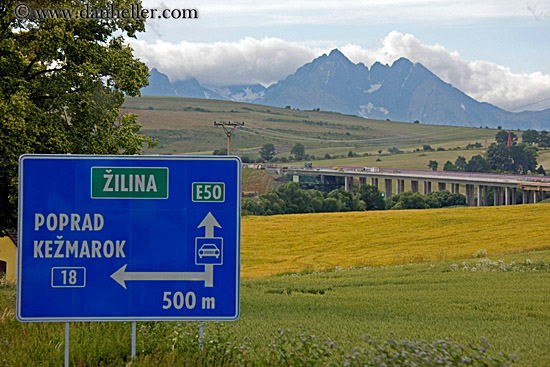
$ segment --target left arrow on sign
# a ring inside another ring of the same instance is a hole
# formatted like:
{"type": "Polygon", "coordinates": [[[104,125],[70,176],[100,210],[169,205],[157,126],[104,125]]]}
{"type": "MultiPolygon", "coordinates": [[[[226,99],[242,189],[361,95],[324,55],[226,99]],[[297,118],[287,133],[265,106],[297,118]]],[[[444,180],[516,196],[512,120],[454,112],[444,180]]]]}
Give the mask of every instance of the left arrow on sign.
{"type": "Polygon", "coordinates": [[[110,276],[124,288],[127,289],[125,282],[128,281],[205,281],[205,287],[213,287],[213,265],[205,265],[205,272],[127,272],[126,270],[127,264],[126,264],[110,276]]]}

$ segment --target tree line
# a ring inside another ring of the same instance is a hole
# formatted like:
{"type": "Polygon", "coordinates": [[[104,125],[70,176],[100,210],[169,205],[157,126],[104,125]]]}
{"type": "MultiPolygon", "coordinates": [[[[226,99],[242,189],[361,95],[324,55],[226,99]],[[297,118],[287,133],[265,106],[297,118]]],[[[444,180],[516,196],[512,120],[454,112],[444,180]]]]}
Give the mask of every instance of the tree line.
{"type": "MultiPolygon", "coordinates": [[[[497,142],[490,145],[486,153],[482,155],[474,155],[468,162],[463,156],[459,156],[454,163],[448,160],[443,167],[443,171],[457,171],[487,173],[538,174],[546,174],[544,168],[538,165],[537,159],[538,155],[538,148],[534,145],[543,146],[546,142],[533,138],[536,136],[546,136],[549,134],[543,134],[533,130],[529,130],[523,133],[523,142],[518,144],[516,135],[512,132],[502,131],[497,132],[495,139],[497,142]],[[512,145],[508,147],[508,140],[510,136],[512,145]]],[[[431,170],[437,170],[439,162],[431,160],[428,165],[431,170]]]]}
{"type": "Polygon", "coordinates": [[[297,182],[289,182],[280,186],[275,190],[262,195],[257,199],[243,198],[242,203],[242,215],[265,215],[334,212],[397,209],[424,209],[466,205],[466,199],[463,195],[446,191],[435,192],[425,195],[418,193],[406,192],[395,195],[389,199],[385,199],[376,186],[361,185],[356,194],[340,188],[327,193],[312,189],[306,190],[301,188],[297,182]]]}

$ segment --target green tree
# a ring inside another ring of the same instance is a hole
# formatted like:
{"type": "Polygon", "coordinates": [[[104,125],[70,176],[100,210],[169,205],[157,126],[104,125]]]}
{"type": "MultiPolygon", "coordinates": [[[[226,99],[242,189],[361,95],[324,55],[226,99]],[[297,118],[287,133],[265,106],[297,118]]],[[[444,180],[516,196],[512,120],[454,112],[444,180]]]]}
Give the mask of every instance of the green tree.
{"type": "Polygon", "coordinates": [[[459,170],[451,161],[448,161],[444,164],[443,171],[459,171],[459,170]]]}
{"type": "Polygon", "coordinates": [[[364,202],[366,210],[383,210],[385,207],[385,203],[383,198],[381,194],[376,186],[366,185],[362,185],[359,189],[359,196],[360,200],[364,202]]]}
{"type": "Polygon", "coordinates": [[[465,158],[466,157],[460,156],[455,160],[455,162],[454,164],[459,171],[464,171],[466,167],[467,162],[465,158]]]}
{"type": "Polygon", "coordinates": [[[526,130],[522,135],[522,141],[527,144],[532,145],[536,145],[539,141],[539,132],[535,130],[526,130]]]}
{"type": "Polygon", "coordinates": [[[285,203],[274,190],[262,195],[260,199],[261,215],[271,215],[284,214],[287,212],[285,203]]]}
{"type": "Polygon", "coordinates": [[[266,144],[264,144],[260,150],[259,153],[262,159],[266,160],[264,161],[269,161],[275,156],[276,152],[274,145],[270,143],[266,144]]]}
{"type": "Polygon", "coordinates": [[[300,160],[305,159],[305,149],[304,145],[300,143],[296,143],[292,148],[291,150],[291,154],[293,154],[296,160],[300,160]]]}
{"type": "Polygon", "coordinates": [[[535,172],[538,164],[537,160],[538,152],[538,148],[530,146],[524,143],[510,147],[513,164],[513,171],[517,173],[526,174],[530,172],[532,173],[535,172]]]}
{"type": "Polygon", "coordinates": [[[328,197],[330,198],[326,198],[323,202],[323,212],[338,212],[342,211],[342,203],[337,199],[333,197],[328,197]]]}
{"type": "Polygon", "coordinates": [[[393,196],[389,199],[387,199],[387,209],[426,209],[431,208],[429,204],[426,200],[425,196],[419,193],[412,193],[411,191],[407,191],[393,196]]]}
{"type": "MultiPolygon", "coordinates": [[[[495,139],[498,145],[499,144],[507,144],[508,140],[509,132],[505,130],[501,130],[495,135],[495,139]]],[[[510,131],[510,135],[512,139],[513,144],[517,143],[518,138],[515,133],[511,132],[510,131]]]]}
{"type": "Polygon", "coordinates": [[[213,155],[227,155],[227,148],[223,148],[219,149],[216,149],[213,151],[213,155]]]}
{"type": "Polygon", "coordinates": [[[477,172],[481,173],[490,171],[489,163],[487,161],[484,157],[480,155],[475,155],[477,156],[473,156],[467,164],[465,168],[466,173],[467,172],[477,172]]]}
{"type": "MultiPolygon", "coordinates": [[[[447,190],[442,191],[434,191],[428,194],[427,197],[428,201],[431,199],[437,201],[438,205],[437,207],[446,207],[453,206],[466,205],[466,198],[464,195],[457,193],[452,193],[447,190]]],[[[433,203],[429,206],[435,207],[433,203]]]]}
{"type": "MultiPolygon", "coordinates": [[[[17,20],[14,15],[14,8],[19,1],[5,0],[0,7],[0,79],[0,215],[0,228],[15,227],[17,211],[17,159],[23,153],[124,154],[138,154],[145,144],[154,144],[151,139],[138,133],[140,129],[136,116],[129,114],[121,115],[120,111],[125,95],[138,96],[140,89],[148,84],[148,70],[146,65],[134,57],[123,36],[135,37],[136,33],[145,29],[145,19],[35,19],[17,20]]],[[[84,3],[64,0],[36,2],[41,8],[84,8],[84,3]]],[[[90,8],[101,8],[107,6],[104,1],[92,0],[87,2],[90,8]]],[[[128,2],[120,0],[114,2],[117,8],[128,7],[128,2]]]]}
{"type": "Polygon", "coordinates": [[[506,172],[513,171],[513,160],[511,155],[511,151],[506,145],[502,144],[493,144],[487,149],[487,161],[489,165],[490,169],[500,172],[506,172]]]}
{"type": "Polygon", "coordinates": [[[524,143],[510,147],[502,144],[492,144],[487,151],[487,159],[490,169],[500,172],[509,172],[525,174],[529,172],[529,171],[534,172],[537,166],[537,147],[531,147],[524,143]]]}
{"type": "Polygon", "coordinates": [[[428,164],[428,167],[434,171],[437,171],[438,166],[438,162],[434,160],[430,160],[428,164]]]}
{"type": "Polygon", "coordinates": [[[323,207],[324,197],[323,193],[317,190],[305,190],[306,195],[307,194],[310,207],[311,207],[313,213],[323,212],[323,207]]]}
{"type": "Polygon", "coordinates": [[[541,147],[550,147],[550,133],[546,131],[542,131],[539,133],[538,146],[541,147]]]}
{"type": "Polygon", "coordinates": [[[388,148],[388,152],[392,154],[400,154],[404,152],[400,150],[400,149],[396,147],[391,147],[393,148],[388,148]]]}
{"type": "Polygon", "coordinates": [[[341,188],[331,191],[327,196],[328,199],[332,198],[337,200],[340,204],[340,211],[353,211],[357,210],[357,204],[353,197],[352,193],[341,188]]]}
{"type": "Polygon", "coordinates": [[[278,187],[276,191],[280,199],[285,203],[286,213],[290,214],[297,213],[310,213],[314,212],[312,204],[310,198],[306,192],[306,190],[302,190],[299,184],[295,182],[288,182],[278,187]]]}
{"type": "Polygon", "coordinates": [[[243,216],[244,215],[261,215],[263,214],[261,209],[260,201],[258,200],[253,199],[249,198],[243,198],[242,200],[241,207],[243,216]]]}

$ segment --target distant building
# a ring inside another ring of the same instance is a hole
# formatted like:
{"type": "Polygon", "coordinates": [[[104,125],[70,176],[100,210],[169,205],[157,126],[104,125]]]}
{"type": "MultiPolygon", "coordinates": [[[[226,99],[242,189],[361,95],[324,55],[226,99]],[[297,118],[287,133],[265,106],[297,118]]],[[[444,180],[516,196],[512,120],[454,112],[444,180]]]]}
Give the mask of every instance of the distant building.
{"type": "Polygon", "coordinates": [[[17,241],[17,233],[14,231],[6,230],[8,236],[0,237],[0,277],[4,276],[9,280],[16,280],[16,263],[17,241]]]}

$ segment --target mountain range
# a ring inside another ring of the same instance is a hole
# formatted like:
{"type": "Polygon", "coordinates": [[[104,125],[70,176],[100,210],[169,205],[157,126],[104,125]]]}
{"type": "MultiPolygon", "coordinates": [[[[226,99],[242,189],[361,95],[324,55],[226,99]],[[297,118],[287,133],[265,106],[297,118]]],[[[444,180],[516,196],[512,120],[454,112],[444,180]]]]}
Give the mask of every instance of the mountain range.
{"type": "Polygon", "coordinates": [[[361,63],[355,64],[336,49],[302,66],[294,73],[267,88],[259,84],[216,87],[203,85],[194,78],[172,83],[166,75],[155,69],[150,71],[149,85],[142,90],[143,95],[188,97],[237,101],[280,107],[287,107],[305,110],[317,109],[361,116],[367,118],[409,122],[418,121],[422,123],[460,126],[520,129],[550,130],[550,109],[538,111],[509,112],[491,104],[477,101],[451,85],[443,81],[420,63],[413,63],[405,58],[398,59],[390,66],[376,62],[369,68],[361,63]]]}

